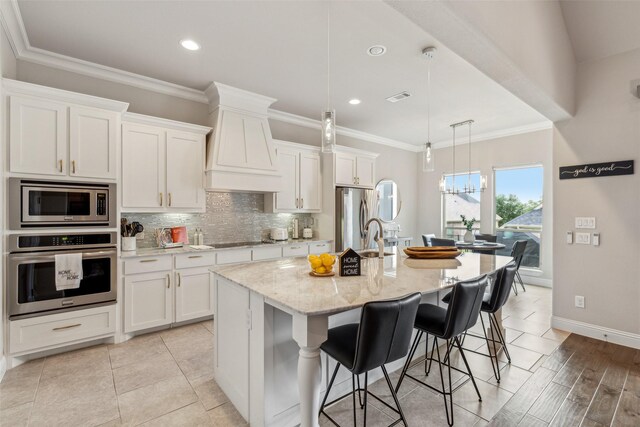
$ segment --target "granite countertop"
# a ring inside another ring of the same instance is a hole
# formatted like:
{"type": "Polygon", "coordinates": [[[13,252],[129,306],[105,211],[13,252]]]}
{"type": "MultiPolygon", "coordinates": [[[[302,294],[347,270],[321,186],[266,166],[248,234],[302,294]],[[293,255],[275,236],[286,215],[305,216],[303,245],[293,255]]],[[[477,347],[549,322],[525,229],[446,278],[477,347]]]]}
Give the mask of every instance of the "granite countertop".
{"type": "Polygon", "coordinates": [[[240,246],[226,247],[222,248],[216,247],[214,243],[207,246],[214,246],[209,249],[197,249],[193,248],[189,245],[184,245],[183,247],[171,249],[155,248],[141,248],[134,251],[120,251],[120,258],[127,258],[151,256],[170,255],[199,252],[207,252],[240,249],[276,246],[276,245],[285,246],[298,244],[321,243],[329,243],[333,240],[321,239],[290,239],[285,241],[254,243],[240,246]]]}
{"type": "Polygon", "coordinates": [[[464,253],[454,259],[442,260],[426,260],[410,259],[400,251],[381,260],[377,258],[362,258],[362,275],[354,277],[313,277],[309,275],[310,268],[306,258],[290,258],[239,265],[214,267],[210,271],[265,297],[266,302],[306,315],[320,315],[336,313],[360,307],[367,302],[399,297],[415,292],[430,293],[453,286],[457,281],[470,279],[492,271],[505,265],[513,259],[511,257],[468,253],[464,253]]]}

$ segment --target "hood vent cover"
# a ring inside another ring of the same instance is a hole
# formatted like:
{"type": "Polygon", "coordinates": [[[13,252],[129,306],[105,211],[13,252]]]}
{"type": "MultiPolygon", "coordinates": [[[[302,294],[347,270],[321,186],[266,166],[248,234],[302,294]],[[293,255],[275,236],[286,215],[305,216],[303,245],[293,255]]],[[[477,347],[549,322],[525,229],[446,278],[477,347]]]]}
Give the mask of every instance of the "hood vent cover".
{"type": "Polygon", "coordinates": [[[231,191],[264,193],[281,191],[284,186],[268,121],[268,107],[277,100],[215,82],[205,91],[210,101],[210,121],[213,131],[207,144],[206,187],[207,191],[231,191]]]}
{"type": "Polygon", "coordinates": [[[404,91],[389,97],[385,99],[388,101],[394,103],[405,99],[411,96],[412,95],[408,92],[404,91]]]}

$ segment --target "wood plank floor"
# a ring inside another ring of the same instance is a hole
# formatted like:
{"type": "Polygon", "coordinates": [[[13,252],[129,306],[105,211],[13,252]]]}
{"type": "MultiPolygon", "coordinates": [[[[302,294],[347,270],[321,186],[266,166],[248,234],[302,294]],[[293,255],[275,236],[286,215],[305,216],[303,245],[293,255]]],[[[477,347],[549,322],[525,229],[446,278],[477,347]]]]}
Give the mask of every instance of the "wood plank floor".
{"type": "Polygon", "coordinates": [[[545,360],[531,377],[511,398],[491,420],[489,426],[573,426],[592,427],[615,426],[640,426],[640,351],[630,348],[572,334],[545,360]]]}

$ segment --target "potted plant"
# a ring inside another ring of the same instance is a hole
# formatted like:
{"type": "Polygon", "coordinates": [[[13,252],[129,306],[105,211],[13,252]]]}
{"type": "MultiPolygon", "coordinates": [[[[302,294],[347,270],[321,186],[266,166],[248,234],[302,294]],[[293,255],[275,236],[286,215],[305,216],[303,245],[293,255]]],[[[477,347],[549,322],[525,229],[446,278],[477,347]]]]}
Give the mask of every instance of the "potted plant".
{"type": "Polygon", "coordinates": [[[475,241],[475,237],[473,233],[473,226],[477,220],[473,218],[469,220],[466,219],[465,215],[460,215],[462,222],[466,229],[467,230],[464,235],[463,239],[465,243],[472,243],[475,241]]]}

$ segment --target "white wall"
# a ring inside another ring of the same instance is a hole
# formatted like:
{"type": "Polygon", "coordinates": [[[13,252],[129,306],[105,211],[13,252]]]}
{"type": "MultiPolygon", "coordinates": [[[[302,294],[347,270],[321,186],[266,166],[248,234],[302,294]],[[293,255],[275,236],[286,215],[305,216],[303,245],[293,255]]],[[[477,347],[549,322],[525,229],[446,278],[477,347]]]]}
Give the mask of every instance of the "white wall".
{"type": "Polygon", "coordinates": [[[553,138],[554,182],[554,221],[556,233],[554,237],[554,281],[553,316],[634,334],[635,345],[640,347],[640,235],[637,230],[640,213],[640,173],[637,169],[640,151],[640,100],[631,94],[630,81],[640,78],[640,49],[593,62],[582,63],[578,66],[577,83],[577,113],[573,119],[557,123],[553,138]],[[636,160],[636,174],[627,176],[559,180],[557,168],[563,166],[631,159],[636,160]],[[575,216],[595,216],[597,220],[597,231],[601,233],[601,243],[599,247],[565,244],[565,231],[573,231],[575,216]],[[574,295],[585,296],[586,306],[583,310],[574,307],[574,295]]]}
{"type": "MultiPolygon", "coordinates": [[[[544,130],[483,141],[471,144],[472,156],[471,169],[488,177],[488,188],[481,196],[481,232],[486,233],[493,233],[490,222],[484,219],[494,217],[494,169],[509,167],[539,164],[544,167],[543,199],[543,216],[544,228],[541,237],[541,273],[527,272],[527,276],[539,278],[539,283],[549,285],[552,277],[552,238],[553,232],[552,209],[552,129],[544,130]]],[[[439,180],[442,174],[452,174],[452,147],[434,149],[435,172],[423,172],[419,169],[419,205],[418,234],[432,233],[441,236],[442,226],[442,199],[439,189],[439,180]]],[[[456,173],[462,173],[468,171],[468,144],[460,145],[456,144],[456,173]]]]}
{"type": "MultiPolygon", "coordinates": [[[[401,225],[402,229],[400,235],[414,237],[413,243],[421,245],[420,234],[417,227],[418,219],[418,184],[416,179],[417,169],[417,157],[416,153],[343,136],[337,135],[336,140],[338,144],[381,154],[376,159],[376,180],[387,178],[392,179],[397,183],[402,199],[402,209],[395,222],[401,225]]],[[[303,127],[270,119],[271,130],[274,138],[316,146],[320,145],[321,137],[320,130],[303,127]]]]}

